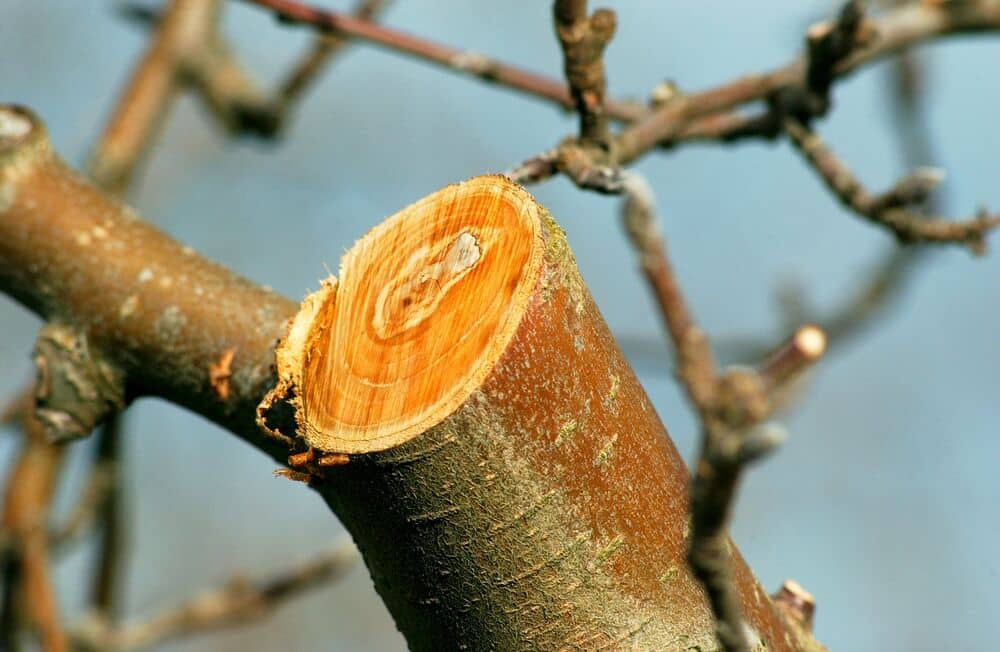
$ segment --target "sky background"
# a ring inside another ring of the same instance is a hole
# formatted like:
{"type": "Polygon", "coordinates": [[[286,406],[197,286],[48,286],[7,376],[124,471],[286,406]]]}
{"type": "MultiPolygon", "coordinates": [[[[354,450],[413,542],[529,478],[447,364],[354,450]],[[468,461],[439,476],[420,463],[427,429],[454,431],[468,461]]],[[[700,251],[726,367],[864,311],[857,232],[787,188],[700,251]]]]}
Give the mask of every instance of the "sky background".
{"type": "MultiPolygon", "coordinates": [[[[832,650],[980,650],[995,639],[995,614],[1000,613],[1000,521],[1000,411],[996,336],[1000,322],[1000,254],[977,260],[957,247],[928,255],[889,316],[822,362],[797,410],[785,420],[791,439],[776,455],[746,475],[732,534],[767,589],[793,577],[817,596],[816,634],[832,650]]],[[[204,254],[292,298],[313,290],[347,246],[384,217],[445,184],[507,167],[550,146],[575,129],[576,119],[541,102],[361,44],[342,56],[309,94],[280,145],[227,139],[190,97],[178,104],[129,201],[147,218],[204,254]]],[[[675,266],[699,320],[719,342],[775,338],[782,327],[775,289],[791,280],[801,285],[820,311],[835,306],[894,245],[890,238],[844,211],[786,144],[696,145],[649,156],[638,166],[656,191],[675,266]]],[[[241,572],[265,576],[329,546],[344,534],[317,496],[297,484],[270,477],[274,462],[212,425],[164,402],[146,399],[129,408],[126,451],[129,517],[128,615],[140,619],[241,572]]],[[[47,122],[55,146],[73,165],[81,165],[144,42],[143,31],[113,15],[111,1],[4,0],[0,25],[0,101],[27,104],[47,122]]],[[[693,91],[785,63],[798,50],[805,27],[832,8],[830,1],[639,0],[603,3],[618,11],[619,30],[605,57],[611,93],[642,98],[663,78],[693,91]]],[[[582,274],[687,461],[694,455],[696,426],[670,374],[660,323],[617,221],[617,201],[580,192],[559,178],[531,190],[567,230],[582,274]]],[[[1000,205],[997,169],[1000,39],[960,39],[923,50],[929,86],[925,112],[936,161],[948,174],[940,195],[948,215],[968,215],[982,203],[1000,205]]],[[[259,650],[402,650],[405,646],[360,566],[346,580],[298,599],[262,623],[167,645],[172,652],[259,650]]],[[[493,3],[452,0],[396,0],[383,19],[394,27],[553,75],[560,74],[560,56],[545,1],[524,0],[493,3]]],[[[835,87],[835,109],[819,130],[872,189],[886,188],[904,169],[891,103],[892,68],[883,63],[835,87]]],[[[308,41],[307,31],[277,24],[259,11],[229,2],[223,28],[243,64],[263,83],[275,82],[308,41]]],[[[31,373],[28,354],[40,322],[14,302],[0,296],[0,397],[12,394],[31,373]]],[[[58,565],[58,588],[63,613],[79,617],[92,547],[85,546],[58,565]]],[[[62,512],[70,508],[92,451],[77,443],[56,504],[62,512]]],[[[16,438],[2,437],[0,459],[5,465],[15,450],[16,438]]]]}

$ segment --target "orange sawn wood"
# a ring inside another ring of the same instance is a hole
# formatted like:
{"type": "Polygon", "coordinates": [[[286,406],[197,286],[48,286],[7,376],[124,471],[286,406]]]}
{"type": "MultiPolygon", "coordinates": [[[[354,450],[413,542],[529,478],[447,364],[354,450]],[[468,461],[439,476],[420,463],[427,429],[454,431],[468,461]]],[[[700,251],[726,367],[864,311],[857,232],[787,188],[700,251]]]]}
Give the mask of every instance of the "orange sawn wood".
{"type": "MultiPolygon", "coordinates": [[[[306,301],[278,352],[279,385],[263,404],[261,422],[273,426],[272,409],[284,402],[295,408],[297,426],[286,427],[285,436],[302,438],[304,447],[350,456],[347,465],[321,470],[312,481],[355,537],[381,594],[412,649],[715,649],[712,619],[704,594],[686,567],[687,470],[582,282],[562,231],[528,193],[502,176],[486,176],[448,187],[401,211],[363,237],[343,258],[339,282],[332,279],[306,301]]],[[[734,575],[748,625],[771,651],[804,648],[734,550],[734,575]]]]}

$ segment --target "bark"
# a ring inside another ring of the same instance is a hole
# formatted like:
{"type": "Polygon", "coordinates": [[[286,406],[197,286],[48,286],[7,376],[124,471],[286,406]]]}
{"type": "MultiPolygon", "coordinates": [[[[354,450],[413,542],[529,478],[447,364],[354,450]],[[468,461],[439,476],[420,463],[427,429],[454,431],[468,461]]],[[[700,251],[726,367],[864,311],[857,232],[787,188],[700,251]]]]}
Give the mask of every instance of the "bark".
{"type": "MultiPolygon", "coordinates": [[[[278,388],[267,404],[292,403],[298,424],[284,435],[302,434],[320,461],[324,453],[349,454],[350,462],[332,469],[306,464],[313,483],[358,541],[379,591],[414,649],[714,649],[713,623],[703,593],[686,568],[687,473],[661,422],[613,339],[579,275],[561,229],[527,193],[502,177],[480,177],[431,195],[375,228],[344,257],[339,278],[308,299],[281,350],[278,388]],[[393,371],[370,363],[410,358],[416,362],[393,371]],[[364,380],[371,390],[357,406],[349,400],[365,390],[364,380]]],[[[759,585],[735,553],[735,579],[748,623],[772,651],[796,648],[759,585]]]]}
{"type": "Polygon", "coordinates": [[[52,589],[49,549],[45,520],[50,510],[55,480],[63,458],[62,449],[44,444],[40,423],[30,415],[24,418],[25,440],[9,482],[3,505],[2,529],[16,537],[17,550],[3,551],[4,572],[20,573],[23,577],[20,594],[4,596],[11,602],[2,606],[6,613],[1,624],[10,629],[0,634],[0,649],[6,645],[16,650],[18,645],[18,630],[10,620],[23,618],[36,635],[40,648],[46,652],[67,652],[70,648],[60,624],[57,598],[52,589]]]}
{"type": "MultiPolygon", "coordinates": [[[[284,435],[269,438],[255,423],[254,408],[273,382],[274,345],[296,305],[194,254],[85,182],[52,153],[39,122],[24,109],[0,108],[0,288],[45,318],[74,328],[123,378],[128,398],[155,394],[203,414],[279,460],[303,448],[302,471],[348,528],[365,557],[375,584],[413,649],[714,649],[713,625],[706,599],[685,566],[688,473],[585,288],[561,230],[527,193],[502,177],[483,177],[435,194],[379,226],[346,255],[339,284],[330,283],[306,304],[282,352],[282,379],[264,414],[271,428],[284,426],[284,435]],[[348,399],[374,378],[390,390],[366,390],[366,409],[333,400],[342,386],[348,399]],[[288,428],[288,401],[300,421],[288,428]],[[410,351],[412,360],[377,354],[410,351]]],[[[770,650],[804,649],[808,641],[784,622],[732,546],[735,579],[746,620],[770,650]]]]}
{"type": "Polygon", "coordinates": [[[254,424],[255,407],[272,382],[273,348],[283,332],[285,321],[296,311],[296,304],[201,257],[141,219],[128,207],[104,194],[66,166],[51,149],[41,123],[25,109],[0,107],[0,288],[48,321],[66,324],[86,337],[89,347],[123,374],[128,397],[157,396],[177,403],[222,425],[282,461],[286,453],[279,443],[265,436],[254,424]],[[234,350],[228,369],[226,392],[220,391],[211,371],[234,350]]]}

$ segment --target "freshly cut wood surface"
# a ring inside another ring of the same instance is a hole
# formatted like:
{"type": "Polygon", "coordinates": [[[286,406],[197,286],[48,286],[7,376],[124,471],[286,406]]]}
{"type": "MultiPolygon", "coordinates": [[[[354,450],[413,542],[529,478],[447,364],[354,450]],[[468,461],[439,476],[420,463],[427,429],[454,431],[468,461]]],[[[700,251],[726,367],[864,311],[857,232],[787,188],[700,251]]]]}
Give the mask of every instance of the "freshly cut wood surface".
{"type": "Polygon", "coordinates": [[[311,300],[315,307],[296,328],[299,339],[289,344],[296,376],[301,378],[300,432],[312,448],[333,453],[364,453],[393,447],[428,429],[454,411],[482,381],[510,340],[539,277],[543,245],[537,205],[524,190],[500,176],[486,176],[444,188],[392,216],[363,237],[342,259],[338,283],[328,283],[311,300]]]}
{"type": "MultiPolygon", "coordinates": [[[[305,301],[276,355],[280,382],[262,406],[261,421],[301,451],[288,460],[322,495],[357,541],[378,590],[413,650],[716,650],[713,621],[703,589],[687,570],[688,471],[584,285],[561,228],[529,194],[504,177],[487,176],[445,188],[392,217],[360,240],[343,259],[339,282],[331,279],[305,301]],[[288,422],[287,403],[295,410],[296,422],[288,422]]],[[[799,649],[796,639],[733,547],[734,578],[748,628],[773,652],[799,649]]]]}

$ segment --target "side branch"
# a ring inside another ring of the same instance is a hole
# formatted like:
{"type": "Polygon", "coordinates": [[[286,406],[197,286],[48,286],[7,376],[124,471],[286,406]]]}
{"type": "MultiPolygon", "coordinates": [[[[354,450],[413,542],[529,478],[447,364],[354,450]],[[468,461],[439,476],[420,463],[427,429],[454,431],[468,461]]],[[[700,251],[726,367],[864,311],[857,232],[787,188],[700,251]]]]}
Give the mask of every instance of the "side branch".
{"type": "Polygon", "coordinates": [[[643,177],[626,172],[623,222],[660,309],[677,359],[677,374],[701,422],[701,446],[691,485],[690,505],[691,531],[687,556],[689,567],[705,589],[715,617],[717,638],[727,652],[747,652],[755,645],[742,615],[730,557],[727,527],[740,477],[746,467],[774,450],[785,439],[784,428],[764,421],[773,413],[777,395],[806,368],[819,359],[825,348],[825,336],[819,328],[809,325],[802,328],[755,369],[735,368],[718,371],[707,337],[696,324],[671,267],[653,204],[653,195],[643,177]]]}
{"type": "Polygon", "coordinates": [[[555,28],[564,56],[564,69],[575,107],[580,117],[580,137],[582,141],[604,143],[607,137],[607,118],[604,107],[606,85],[603,58],[603,52],[614,33],[616,18],[612,11],[605,9],[597,9],[592,16],[587,16],[587,0],[556,0],[553,5],[555,28]]]}
{"type": "MultiPolygon", "coordinates": [[[[241,0],[270,10],[283,22],[308,25],[328,33],[369,42],[393,51],[401,52],[464,74],[554,102],[566,109],[574,109],[574,101],[566,85],[556,80],[491,59],[479,53],[458,49],[421,38],[362,19],[316,7],[293,0],[241,0]]],[[[631,121],[645,113],[645,108],[629,102],[610,101],[605,104],[608,115],[618,120],[631,121]]]]}
{"type": "Polygon", "coordinates": [[[76,628],[73,636],[74,642],[80,649],[107,652],[132,652],[157,646],[167,641],[256,620],[272,612],[287,601],[343,575],[359,561],[358,549],[348,541],[319,556],[263,580],[251,581],[237,576],[218,589],[208,591],[186,603],[164,611],[140,623],[116,627],[101,619],[88,618],[76,628]]]}
{"type": "MultiPolygon", "coordinates": [[[[318,35],[314,40],[309,50],[287,75],[280,86],[279,97],[284,109],[299,98],[302,93],[319,75],[336,55],[350,42],[343,36],[331,33],[318,35]]],[[[361,20],[372,21],[387,3],[387,0],[359,0],[352,13],[353,17],[361,20]]]]}
{"type": "MultiPolygon", "coordinates": [[[[742,119],[726,115],[738,106],[765,99],[806,83],[810,63],[801,55],[790,63],[765,73],[746,76],[708,90],[688,94],[680,93],[622,131],[616,138],[622,164],[632,161],[655,147],[675,142],[693,122],[710,116],[721,119],[721,125],[713,129],[707,124],[694,132],[702,138],[708,135],[721,140],[750,136],[773,138],[781,132],[781,126],[765,115],[760,119],[742,119]]],[[[829,80],[814,80],[831,84],[882,58],[941,37],[1000,30],[1000,3],[995,0],[980,0],[973,2],[931,2],[911,3],[855,25],[864,32],[864,38],[848,53],[832,67],[829,80]]],[[[815,36],[831,33],[835,21],[816,25],[809,31],[815,36]]],[[[843,13],[837,20],[845,19],[843,13]]]]}
{"type": "Polygon", "coordinates": [[[261,433],[254,424],[255,406],[272,380],[273,346],[283,332],[285,320],[294,313],[297,305],[206,260],[136,217],[129,209],[104,195],[67,167],[50,149],[43,126],[28,110],[12,107],[0,108],[0,288],[46,319],[67,322],[86,338],[89,346],[122,373],[126,399],[149,394],[164,397],[210,418],[283,461],[288,452],[261,433]],[[225,356],[230,356],[228,391],[223,395],[212,381],[213,370],[225,356]]]}
{"type": "Polygon", "coordinates": [[[0,644],[16,649],[22,617],[27,628],[37,634],[41,649],[47,652],[66,652],[70,649],[61,619],[51,576],[48,532],[45,526],[64,453],[64,448],[48,445],[42,425],[34,416],[34,409],[30,405],[22,419],[25,435],[22,448],[7,483],[3,507],[2,532],[11,538],[0,552],[5,582],[2,610],[0,644]]]}
{"type": "Polygon", "coordinates": [[[919,170],[904,178],[888,191],[880,195],[872,195],[814,131],[792,117],[785,120],[785,129],[792,143],[837,198],[848,208],[864,219],[887,228],[903,243],[957,243],[965,246],[975,253],[982,254],[985,250],[985,236],[1000,224],[1000,215],[991,215],[984,210],[977,217],[961,221],[947,221],[915,212],[908,207],[922,202],[941,178],[940,173],[924,170],[919,170]]]}

